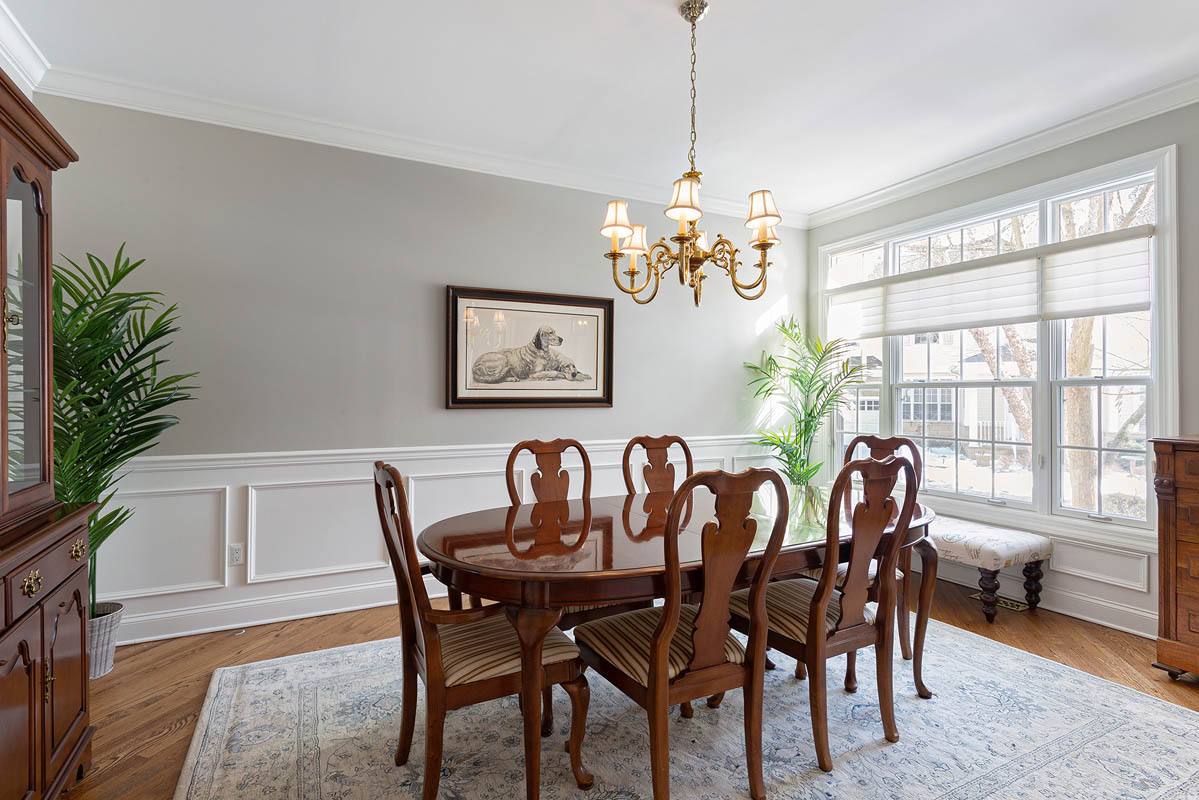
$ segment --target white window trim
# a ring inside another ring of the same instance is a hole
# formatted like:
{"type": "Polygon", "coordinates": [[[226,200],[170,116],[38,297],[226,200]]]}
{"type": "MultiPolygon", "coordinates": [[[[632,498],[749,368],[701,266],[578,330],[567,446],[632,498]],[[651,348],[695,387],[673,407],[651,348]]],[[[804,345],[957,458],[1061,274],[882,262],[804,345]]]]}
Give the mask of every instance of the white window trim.
{"type": "MultiPolygon", "coordinates": [[[[818,247],[816,268],[817,316],[821,337],[827,335],[827,304],[824,300],[831,254],[961,226],[1014,210],[1024,209],[1046,198],[1058,199],[1085,193],[1088,189],[1118,182],[1138,173],[1154,173],[1156,210],[1151,345],[1153,372],[1151,379],[1152,437],[1177,435],[1180,422],[1177,209],[1177,147],[1172,145],[998,196],[818,247]]],[[[1156,496],[1151,490],[1147,497],[1146,524],[1130,523],[1121,520],[1099,521],[1050,513],[1051,492],[1056,484],[1051,425],[1039,424],[1034,430],[1034,460],[1044,475],[1038,481],[1032,508],[991,505],[953,497],[938,496],[935,507],[946,514],[998,524],[1019,525],[1053,535],[1155,552],[1156,496]]],[[[894,420],[893,392],[884,389],[895,385],[889,373],[894,360],[894,354],[884,360],[881,419],[894,420]]],[[[1053,386],[1038,387],[1035,399],[1044,421],[1053,413],[1053,386]]],[[[1039,359],[1049,355],[1051,324],[1042,320],[1038,327],[1039,359]]],[[[834,436],[826,435],[826,464],[840,464],[834,436]]],[[[1041,214],[1042,242],[1050,241],[1046,227],[1052,223],[1048,214],[1041,214]]],[[[1148,470],[1154,469],[1150,447],[1148,470]]]]}

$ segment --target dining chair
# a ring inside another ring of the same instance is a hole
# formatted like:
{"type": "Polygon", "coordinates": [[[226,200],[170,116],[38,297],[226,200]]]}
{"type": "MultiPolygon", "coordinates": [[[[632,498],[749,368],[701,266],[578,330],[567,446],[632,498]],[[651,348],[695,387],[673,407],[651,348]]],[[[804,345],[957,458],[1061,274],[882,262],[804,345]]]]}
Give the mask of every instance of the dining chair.
{"type": "MultiPolygon", "coordinates": [[[[880,576],[894,573],[915,505],[917,481],[912,463],[906,458],[891,456],[883,460],[857,459],[844,466],[832,486],[826,529],[826,553],[836,553],[840,547],[841,506],[855,476],[861,476],[863,499],[851,509],[852,530],[845,579],[838,581],[839,563],[826,558],[818,581],[804,576],[770,583],[764,599],[768,620],[767,645],[794,657],[807,667],[813,730],[819,767],[828,773],[833,765],[828,742],[826,660],[873,644],[875,649],[879,704],[886,740],[898,741],[893,702],[892,669],[896,581],[870,579],[870,563],[878,558],[880,576]],[[891,494],[901,473],[905,478],[905,495],[900,509],[891,494]],[[871,587],[877,587],[877,600],[870,602],[871,587]]],[[[731,594],[732,627],[752,635],[762,599],[744,590],[731,594]]],[[[590,663],[586,648],[581,648],[583,660],[590,663]]]]}
{"type": "MultiPolygon", "coordinates": [[[[870,458],[880,460],[899,454],[902,449],[907,451],[915,472],[917,490],[923,483],[923,466],[921,454],[915,442],[910,439],[898,436],[886,438],[866,434],[856,436],[848,445],[843,456],[843,465],[850,463],[858,447],[865,447],[870,458]]],[[[913,658],[910,627],[909,599],[912,595],[911,548],[904,548],[900,554],[896,575],[898,583],[897,600],[897,623],[902,657],[907,661],[913,658]]],[[[847,654],[846,688],[851,691],[855,688],[854,665],[856,654],[847,654]]],[[[802,570],[799,574],[818,580],[822,570],[821,565],[802,570]]],[[[848,563],[842,562],[838,567],[838,581],[844,581],[848,567],[848,563]]],[[[869,576],[873,582],[877,570],[877,561],[871,563],[869,576]]],[[[802,664],[797,664],[797,677],[801,677],[802,664]]],[[[851,497],[848,493],[845,498],[846,503],[850,503],[851,497]]]]}
{"type": "Polygon", "coordinates": [[[765,798],[762,770],[762,707],[766,646],[766,587],[776,564],[787,524],[789,495],[777,471],[761,468],[734,474],[718,471],[696,473],[684,480],[670,504],[663,539],[666,595],[663,606],[649,607],[582,624],[574,630],[582,659],[647,711],[649,722],[651,768],[654,800],[669,798],[669,706],[738,688],[743,690],[747,769],[752,798],[765,798]],[[756,492],[767,483],[773,487],[778,508],[766,547],[753,572],[749,592],[749,639],[746,647],[731,633],[729,598],[756,537],[758,521],[749,514],[756,492]],[[700,486],[714,494],[714,519],[705,523],[700,532],[704,597],[698,605],[682,603],[679,546],[679,532],[687,501],[700,486]]]}
{"type": "Polygon", "coordinates": [[[692,454],[685,440],[678,436],[670,435],[655,437],[642,435],[634,437],[627,444],[622,457],[622,472],[627,493],[631,495],[638,493],[633,479],[631,458],[635,448],[640,447],[645,451],[647,462],[641,469],[647,492],[673,492],[675,488],[676,469],[674,464],[668,463],[670,446],[677,445],[681,450],[685,460],[686,472],[682,477],[687,478],[695,471],[692,454]]]}
{"type": "Polygon", "coordinates": [[[517,458],[524,450],[530,452],[535,458],[537,469],[529,478],[536,502],[564,501],[568,499],[570,474],[562,468],[562,456],[569,449],[576,449],[582,460],[583,498],[590,498],[592,475],[590,460],[584,447],[575,439],[557,438],[551,441],[533,440],[523,441],[514,446],[508,457],[506,465],[506,479],[510,502],[514,505],[522,504],[522,496],[517,485],[515,466],[517,458]]]}
{"type": "MultiPolygon", "coordinates": [[[[585,504],[590,500],[592,477],[590,459],[583,445],[574,439],[559,438],[550,441],[536,440],[523,441],[514,446],[508,457],[506,465],[506,479],[510,501],[514,507],[522,503],[516,475],[516,462],[519,455],[526,450],[534,456],[537,468],[529,478],[536,504],[550,504],[565,503],[568,499],[571,473],[562,468],[562,457],[568,450],[575,449],[581,458],[582,468],[582,497],[585,504]]],[[[584,621],[622,611],[632,606],[621,604],[594,603],[565,606],[557,628],[567,630],[584,621]]]]}
{"type": "MultiPolygon", "coordinates": [[[[521,692],[521,644],[514,628],[504,614],[504,607],[497,604],[475,609],[433,610],[424,585],[413,536],[408,504],[400,472],[393,466],[375,461],[375,496],[380,522],[396,580],[401,623],[403,671],[401,729],[395,755],[396,766],[407,763],[415,725],[418,676],[425,683],[427,708],[423,800],[433,800],[437,795],[442,759],[445,712],[521,692]]],[[[590,692],[577,646],[560,631],[552,628],[545,638],[542,660],[543,685],[562,684],[572,702],[572,724],[567,744],[574,776],[580,789],[590,789],[594,778],[584,770],[580,756],[590,692]]]]}
{"type": "MultiPolygon", "coordinates": [[[[643,510],[648,514],[649,522],[640,537],[652,536],[664,522],[669,501],[657,495],[668,493],[673,495],[675,488],[676,466],[669,462],[670,447],[677,445],[682,452],[685,465],[684,480],[694,474],[694,461],[689,447],[683,438],[675,435],[654,436],[642,435],[632,438],[626,445],[622,458],[622,473],[629,500],[638,493],[633,476],[632,455],[638,446],[645,452],[646,462],[642,467],[642,475],[648,496],[643,503],[643,510]]],[[[688,701],[679,705],[682,718],[693,718],[693,708],[688,701]]],[[[684,602],[694,604],[700,600],[702,593],[692,592],[683,598],[684,602]]],[[[624,515],[627,530],[631,503],[626,501],[624,515]]],[[[690,505],[682,524],[685,527],[690,518],[690,505]]]]}

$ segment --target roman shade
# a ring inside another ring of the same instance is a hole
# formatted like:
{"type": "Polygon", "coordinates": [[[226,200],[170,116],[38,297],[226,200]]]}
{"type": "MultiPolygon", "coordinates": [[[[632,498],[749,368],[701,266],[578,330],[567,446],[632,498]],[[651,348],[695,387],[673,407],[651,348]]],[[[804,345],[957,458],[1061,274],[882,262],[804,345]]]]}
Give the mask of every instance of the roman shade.
{"type": "Polygon", "coordinates": [[[951,265],[888,277],[827,291],[828,331],[831,337],[852,339],[957,329],[1143,310],[1151,306],[1154,225],[1145,225],[951,265]]]}

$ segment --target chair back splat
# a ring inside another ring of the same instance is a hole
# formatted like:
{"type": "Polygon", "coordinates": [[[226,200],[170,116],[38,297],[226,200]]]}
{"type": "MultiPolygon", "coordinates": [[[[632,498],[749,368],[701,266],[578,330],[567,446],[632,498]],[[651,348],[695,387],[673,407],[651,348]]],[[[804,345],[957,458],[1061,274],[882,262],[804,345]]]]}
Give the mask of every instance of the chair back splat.
{"type": "Polygon", "coordinates": [[[677,627],[682,599],[678,538],[680,524],[689,511],[691,495],[697,488],[704,487],[715,495],[715,520],[706,522],[701,532],[701,549],[703,564],[703,597],[696,615],[692,635],[693,653],[688,673],[726,663],[724,644],[730,631],[729,599],[756,537],[758,520],[749,515],[755,494],[767,482],[774,488],[777,510],[769,541],[751,581],[752,610],[749,655],[754,660],[760,653],[764,660],[766,632],[765,590],[775,567],[787,525],[789,502],[785,485],[777,471],[758,467],[735,475],[721,471],[702,472],[687,478],[676,493],[669,508],[664,544],[667,591],[662,619],[656,632],[651,675],[656,661],[665,666],[671,640],[677,627]]]}
{"type": "Polygon", "coordinates": [[[630,440],[626,446],[622,460],[623,476],[627,494],[636,494],[636,489],[632,474],[631,457],[635,448],[639,446],[645,450],[647,459],[642,472],[648,492],[673,492],[675,488],[676,468],[668,460],[670,447],[678,444],[684,456],[686,468],[685,478],[693,475],[694,467],[691,451],[683,438],[678,436],[668,435],[659,437],[637,436],[630,440]]]}
{"type": "Polygon", "coordinates": [[[923,473],[923,466],[921,454],[915,442],[909,438],[897,436],[883,438],[873,435],[865,434],[854,437],[846,448],[842,465],[850,463],[854,459],[853,454],[859,444],[865,445],[869,452],[869,457],[880,461],[892,455],[899,455],[899,451],[903,449],[907,450],[915,472],[917,487],[922,483],[923,473]]]}
{"type": "MultiPolygon", "coordinates": [[[[915,506],[918,481],[916,470],[908,459],[891,455],[881,461],[871,458],[852,461],[843,467],[832,487],[826,531],[826,552],[835,553],[839,550],[841,514],[834,511],[844,503],[849,508],[852,479],[856,475],[862,478],[863,498],[851,510],[852,532],[847,573],[841,585],[841,617],[837,627],[838,631],[867,623],[865,608],[873,581],[870,574],[871,562],[879,552],[888,528],[893,523],[892,532],[880,555],[878,574],[884,576],[893,575],[915,506]],[[905,476],[905,493],[902,507],[898,507],[891,495],[901,471],[905,476]]],[[[838,581],[837,560],[826,559],[812,602],[812,614],[809,618],[809,643],[825,636],[823,627],[827,606],[838,581]]],[[[895,600],[895,583],[890,580],[879,580],[879,610],[890,609],[895,600]]]]}
{"type": "Polygon", "coordinates": [[[551,441],[529,440],[518,443],[509,454],[506,466],[506,476],[510,502],[514,505],[521,504],[521,499],[515,479],[515,463],[519,454],[525,450],[533,454],[537,464],[537,471],[531,476],[530,481],[536,502],[564,501],[568,499],[570,474],[562,468],[562,454],[570,448],[576,449],[581,456],[583,471],[583,498],[589,499],[591,495],[591,465],[586,451],[577,440],[560,438],[551,441]]]}

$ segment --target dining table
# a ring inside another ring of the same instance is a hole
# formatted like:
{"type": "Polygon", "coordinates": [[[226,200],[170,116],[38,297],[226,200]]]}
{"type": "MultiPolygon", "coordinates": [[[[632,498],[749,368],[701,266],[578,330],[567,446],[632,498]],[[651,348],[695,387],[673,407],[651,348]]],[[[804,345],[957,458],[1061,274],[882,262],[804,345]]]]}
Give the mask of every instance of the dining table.
{"type": "MultiPolygon", "coordinates": [[[[663,540],[672,492],[653,492],[511,505],[460,514],[432,524],[421,532],[417,544],[433,575],[453,592],[502,603],[521,644],[521,698],[527,798],[534,800],[540,793],[542,645],[548,631],[559,623],[565,608],[591,604],[625,604],[651,601],[666,594],[663,540]]],[[[785,577],[825,563],[828,493],[817,487],[791,486],[788,490],[790,505],[786,533],[773,578],[785,577]]],[[[927,530],[936,513],[918,501],[902,546],[909,562],[913,552],[920,557],[922,573],[913,646],[914,685],[921,697],[932,697],[921,675],[922,655],[935,582],[938,554],[927,530]]],[[[701,530],[715,515],[714,495],[696,490],[683,508],[678,537],[682,593],[703,593],[701,530]]],[[[738,578],[738,585],[749,585],[766,545],[779,508],[768,486],[754,496],[749,516],[757,522],[757,533],[738,578]]],[[[838,561],[848,561],[855,495],[848,492],[846,504],[832,511],[841,515],[838,561]]]]}

